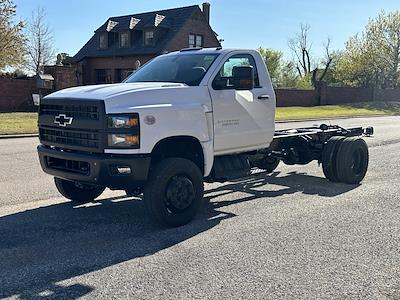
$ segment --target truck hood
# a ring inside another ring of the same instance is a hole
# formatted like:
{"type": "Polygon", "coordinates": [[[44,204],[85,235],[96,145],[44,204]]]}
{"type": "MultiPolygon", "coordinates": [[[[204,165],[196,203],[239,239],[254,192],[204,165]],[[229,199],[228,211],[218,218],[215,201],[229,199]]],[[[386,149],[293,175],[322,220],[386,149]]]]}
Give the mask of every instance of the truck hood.
{"type": "Polygon", "coordinates": [[[98,85],[82,86],[64,89],[51,94],[45,97],[48,98],[53,98],[86,99],[105,100],[109,98],[128,93],[147,90],[156,90],[163,89],[184,87],[188,87],[187,85],[179,83],[157,82],[142,82],[138,83],[130,83],[108,84],[98,85]]]}
{"type": "Polygon", "coordinates": [[[106,113],[127,113],[148,110],[153,111],[156,109],[175,109],[179,106],[179,110],[183,111],[183,106],[188,107],[196,107],[201,109],[201,111],[212,111],[210,97],[207,86],[189,86],[185,84],[178,83],[158,82],[144,82],[142,83],[127,83],[84,86],[70,88],[58,91],[45,97],[45,99],[67,99],[72,102],[81,100],[92,101],[100,100],[104,102],[106,113]]]}

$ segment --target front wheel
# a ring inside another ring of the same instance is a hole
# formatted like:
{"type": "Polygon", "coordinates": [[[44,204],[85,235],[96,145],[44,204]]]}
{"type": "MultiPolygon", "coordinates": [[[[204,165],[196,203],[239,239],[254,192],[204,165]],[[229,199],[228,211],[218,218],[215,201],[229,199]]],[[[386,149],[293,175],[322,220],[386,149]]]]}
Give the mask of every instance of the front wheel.
{"type": "Polygon", "coordinates": [[[56,186],[61,195],[75,203],[80,204],[86,203],[92,201],[101,195],[105,189],[104,187],[96,185],[92,185],[78,182],[69,181],[62,179],[58,178],[54,178],[56,186]]]}
{"type": "Polygon", "coordinates": [[[203,176],[198,166],[189,160],[181,158],[167,158],[156,165],[151,172],[147,183],[144,190],[144,202],[147,209],[150,214],[157,222],[170,227],[175,227],[185,225],[193,219],[198,211],[202,201],[204,191],[203,176]]]}

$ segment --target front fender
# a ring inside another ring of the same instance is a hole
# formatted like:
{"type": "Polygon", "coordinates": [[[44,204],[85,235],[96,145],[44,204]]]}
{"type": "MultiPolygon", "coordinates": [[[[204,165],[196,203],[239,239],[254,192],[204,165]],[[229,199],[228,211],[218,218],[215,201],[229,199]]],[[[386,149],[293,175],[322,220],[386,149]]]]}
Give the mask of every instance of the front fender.
{"type": "Polygon", "coordinates": [[[143,107],[136,110],[139,114],[140,118],[141,134],[141,150],[150,153],[158,141],[173,136],[190,136],[195,138],[201,142],[206,142],[212,139],[208,125],[205,108],[198,104],[189,103],[187,104],[163,104],[158,107],[155,105],[151,105],[151,108],[143,107]],[[149,117],[155,121],[154,124],[147,124],[149,117]]]}
{"type": "Polygon", "coordinates": [[[196,138],[200,142],[202,146],[205,164],[205,172],[207,176],[211,169],[213,161],[213,140],[212,115],[206,106],[196,103],[184,103],[180,104],[155,104],[131,107],[132,110],[139,113],[140,123],[140,149],[105,149],[105,153],[128,154],[146,154],[151,153],[157,143],[166,138],[177,136],[188,136],[196,138]],[[149,119],[155,121],[154,123],[148,122],[149,119]]]}
{"type": "Polygon", "coordinates": [[[212,140],[212,129],[209,124],[210,114],[205,112],[206,108],[198,104],[188,103],[190,104],[169,104],[149,105],[133,107],[132,111],[139,113],[140,123],[140,149],[133,149],[128,153],[150,153],[158,141],[168,137],[177,136],[193,136],[201,142],[206,142],[212,140]],[[153,123],[147,122],[151,118],[155,122],[153,123]]]}

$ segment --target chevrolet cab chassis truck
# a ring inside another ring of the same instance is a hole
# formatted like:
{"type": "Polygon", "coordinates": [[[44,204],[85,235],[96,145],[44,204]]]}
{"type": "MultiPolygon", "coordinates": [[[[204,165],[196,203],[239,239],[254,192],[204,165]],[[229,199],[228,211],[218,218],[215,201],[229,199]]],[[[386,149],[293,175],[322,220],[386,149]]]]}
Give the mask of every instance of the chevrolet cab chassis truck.
{"type": "Polygon", "coordinates": [[[361,137],[373,134],[373,127],[343,128],[337,125],[326,125],[275,131],[275,95],[265,63],[257,51],[236,49],[207,49],[191,48],[159,56],[152,60],[126,79],[123,83],[75,87],[56,92],[45,97],[41,102],[39,110],[39,124],[40,143],[38,150],[42,170],[55,177],[55,185],[62,195],[78,204],[89,202],[100,196],[106,187],[115,190],[125,190],[129,196],[143,194],[143,199],[148,212],[158,222],[167,226],[181,226],[192,220],[201,206],[205,182],[222,182],[249,176],[256,167],[268,173],[273,172],[280,162],[290,165],[304,165],[316,160],[322,166],[324,175],[329,181],[353,184],[361,182],[366,174],[369,159],[367,145],[361,137]]]}

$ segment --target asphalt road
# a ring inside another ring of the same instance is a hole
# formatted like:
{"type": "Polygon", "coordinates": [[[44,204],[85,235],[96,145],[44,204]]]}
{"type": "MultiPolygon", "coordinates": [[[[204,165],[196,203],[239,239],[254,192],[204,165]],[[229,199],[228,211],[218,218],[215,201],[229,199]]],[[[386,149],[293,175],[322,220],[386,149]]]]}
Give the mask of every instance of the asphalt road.
{"type": "MultiPolygon", "coordinates": [[[[367,139],[370,149],[370,165],[368,174],[361,185],[334,184],[327,181],[316,163],[305,166],[280,166],[273,175],[261,174],[241,181],[206,185],[205,205],[195,221],[184,227],[173,229],[164,229],[152,224],[146,217],[141,200],[124,198],[121,193],[108,191],[95,203],[74,207],[58,195],[51,178],[41,172],[35,150],[36,138],[0,140],[0,298],[51,299],[99,298],[104,299],[348,299],[400,299],[400,116],[336,121],[342,125],[375,125],[375,136],[367,139]]],[[[302,127],[305,123],[279,124],[279,128],[286,127],[302,127]]]]}

